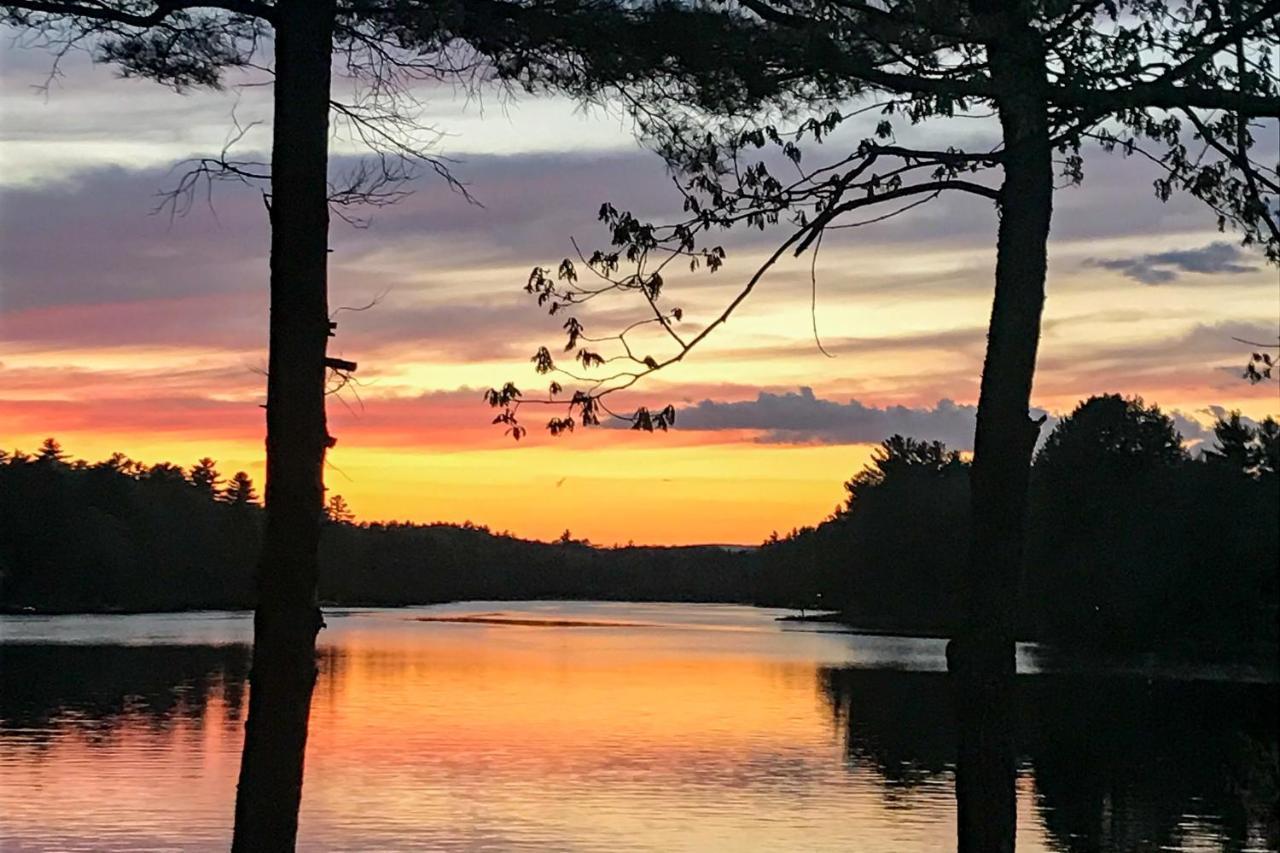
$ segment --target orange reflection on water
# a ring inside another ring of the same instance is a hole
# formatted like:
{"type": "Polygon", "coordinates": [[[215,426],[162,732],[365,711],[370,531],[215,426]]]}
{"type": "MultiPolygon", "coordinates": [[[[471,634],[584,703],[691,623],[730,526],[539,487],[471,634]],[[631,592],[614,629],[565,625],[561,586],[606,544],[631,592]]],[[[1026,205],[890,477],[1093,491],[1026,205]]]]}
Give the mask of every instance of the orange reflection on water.
{"type": "Polygon", "coordinates": [[[407,833],[424,847],[455,846],[463,849],[724,850],[846,849],[855,836],[863,849],[935,849],[950,837],[948,790],[935,791],[944,812],[920,821],[894,812],[876,784],[854,784],[840,757],[841,732],[821,693],[807,639],[780,656],[766,646],[780,635],[737,626],[581,627],[439,623],[424,625],[433,639],[426,645],[412,631],[352,630],[328,656],[313,707],[303,836],[322,838],[356,815],[368,831],[407,833]],[[834,807],[847,828],[828,837],[834,807]]]}
{"type": "MultiPolygon", "coordinates": [[[[314,697],[299,842],[302,850],[848,851],[933,851],[954,845],[951,776],[944,770],[907,785],[890,783],[875,762],[847,752],[847,722],[824,691],[821,667],[857,659],[847,636],[782,632],[769,611],[715,606],[534,603],[518,606],[521,621],[566,613],[591,627],[420,622],[421,610],[330,614],[320,649],[321,672],[314,697]]],[[[109,645],[115,683],[139,697],[82,696],[45,709],[11,711],[0,734],[0,849],[224,850],[229,840],[243,708],[244,647],[191,646],[207,658],[199,666],[146,645],[109,645]]],[[[1024,783],[1021,851],[1046,850],[1028,783],[1024,783]]],[[[145,637],[149,617],[123,617],[145,637]]],[[[493,607],[457,607],[429,612],[489,612],[493,607]]],[[[24,660],[1,644],[6,663],[24,660]]]]}

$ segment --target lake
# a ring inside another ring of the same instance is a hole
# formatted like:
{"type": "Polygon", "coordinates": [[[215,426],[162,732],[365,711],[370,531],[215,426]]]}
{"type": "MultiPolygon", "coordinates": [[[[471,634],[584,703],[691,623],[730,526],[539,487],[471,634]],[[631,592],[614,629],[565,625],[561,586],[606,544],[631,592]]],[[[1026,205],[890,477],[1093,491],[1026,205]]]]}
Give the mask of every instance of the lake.
{"type": "MultiPolygon", "coordinates": [[[[530,602],[484,602],[420,608],[330,610],[320,639],[320,675],[314,697],[299,840],[300,850],[575,851],[930,851],[954,848],[952,781],[954,736],[941,640],[863,636],[775,621],[782,611],[715,605],[530,602]]],[[[250,614],[206,612],[131,616],[0,617],[0,850],[226,850],[229,839],[249,662],[250,614]]],[[[1019,648],[1020,851],[1277,850],[1277,691],[1273,674],[1245,668],[1161,666],[1148,659],[1067,664],[1032,645],[1019,648]]]]}

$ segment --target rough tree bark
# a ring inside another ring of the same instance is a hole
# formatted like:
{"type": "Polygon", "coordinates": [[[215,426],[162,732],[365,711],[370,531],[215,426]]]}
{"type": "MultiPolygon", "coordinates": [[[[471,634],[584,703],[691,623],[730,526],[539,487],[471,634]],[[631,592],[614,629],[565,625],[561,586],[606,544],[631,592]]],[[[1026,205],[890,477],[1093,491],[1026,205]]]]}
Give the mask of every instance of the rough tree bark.
{"type": "Polygon", "coordinates": [[[270,341],[267,402],[266,528],[259,566],[249,710],[236,801],[233,851],[285,851],[294,849],[311,697],[315,680],[315,637],[323,622],[316,601],[317,562],[323,494],[323,464],[328,442],[325,413],[325,354],[329,332],[326,277],[328,232],[327,171],[328,127],[334,0],[280,0],[275,9],[275,84],[271,189],[270,341]]]}
{"type": "Polygon", "coordinates": [[[958,848],[962,853],[1014,851],[1016,824],[1016,753],[1013,706],[1016,606],[1021,576],[1030,463],[1040,425],[1029,417],[1030,399],[1043,310],[1053,187],[1052,151],[1048,127],[1044,52],[1020,4],[975,0],[974,12],[993,37],[989,54],[992,77],[1003,93],[997,100],[1006,154],[1000,204],[995,291],[980,391],[971,479],[972,502],[971,545],[965,625],[949,649],[949,667],[953,675],[959,725],[957,776],[958,848]]]}

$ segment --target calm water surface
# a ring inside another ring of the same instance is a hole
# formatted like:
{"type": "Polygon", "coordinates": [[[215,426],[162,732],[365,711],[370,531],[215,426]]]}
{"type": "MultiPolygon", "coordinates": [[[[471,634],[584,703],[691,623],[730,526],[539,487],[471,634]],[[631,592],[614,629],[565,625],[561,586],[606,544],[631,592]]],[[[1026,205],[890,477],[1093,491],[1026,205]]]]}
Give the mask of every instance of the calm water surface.
{"type": "MultiPolygon", "coordinates": [[[[582,851],[932,851],[953,847],[953,736],[941,641],[868,637],[783,627],[772,610],[712,605],[576,603],[473,603],[416,609],[330,611],[321,641],[321,673],[314,699],[299,843],[303,850],[582,851]],[[420,620],[497,613],[484,623],[420,620]]],[[[0,850],[218,850],[227,848],[244,711],[251,621],[247,614],[198,614],[80,617],[0,617],[0,850]]],[[[1277,850],[1277,687],[1267,673],[1117,661],[1088,668],[1052,663],[1041,650],[1020,649],[1020,851],[1277,850]]]]}

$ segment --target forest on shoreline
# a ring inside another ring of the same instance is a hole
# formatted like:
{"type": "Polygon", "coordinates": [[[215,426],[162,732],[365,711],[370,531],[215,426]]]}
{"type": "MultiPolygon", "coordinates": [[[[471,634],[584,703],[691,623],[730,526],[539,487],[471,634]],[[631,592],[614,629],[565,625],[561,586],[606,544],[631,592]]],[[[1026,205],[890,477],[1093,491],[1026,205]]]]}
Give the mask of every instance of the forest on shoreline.
{"type": "MultiPolygon", "coordinates": [[[[356,523],[343,499],[332,497],[325,511],[319,589],[320,600],[336,606],[425,604],[461,600],[574,599],[718,602],[839,610],[844,621],[864,629],[949,636],[963,610],[960,582],[966,565],[969,463],[940,443],[893,436],[882,443],[872,464],[846,482],[848,500],[821,524],[770,537],[760,548],[600,546],[565,535],[551,543],[523,539],[473,524],[356,523]]],[[[1193,457],[1169,417],[1140,400],[1110,395],[1091,398],[1059,422],[1037,453],[1033,472],[1020,636],[1126,648],[1201,647],[1226,653],[1276,644],[1280,429],[1272,419],[1256,424],[1235,414],[1218,419],[1213,442],[1193,457]]],[[[224,481],[210,458],[184,469],[170,463],[144,465],[117,454],[102,462],[71,461],[51,438],[34,454],[0,452],[0,612],[125,612],[252,607],[263,516],[253,483],[242,471],[224,481]]]]}
{"type": "MultiPolygon", "coordinates": [[[[213,460],[206,457],[187,470],[167,462],[148,466],[118,454],[98,463],[67,459],[55,439],[47,439],[37,454],[7,453],[0,457],[0,512],[9,522],[0,532],[0,612],[136,612],[253,608],[255,567],[259,554],[265,515],[250,477],[239,471],[223,485],[213,460]]],[[[715,546],[627,547],[600,548],[566,533],[553,543],[524,539],[477,524],[356,523],[343,498],[334,495],[324,509],[318,598],[325,604],[343,606],[390,606],[484,599],[569,599],[718,601],[750,602],[750,568],[734,550],[715,546]]]]}
{"type": "MultiPolygon", "coordinates": [[[[1212,439],[1192,455],[1170,417],[1138,398],[1104,395],[1089,398],[1056,424],[1036,453],[1032,466],[1018,632],[1023,639],[1066,642],[1081,648],[1155,649],[1235,656],[1246,650],[1276,657],[1280,550],[1280,424],[1270,418],[1255,424],[1234,413],[1217,418],[1212,439]]],[[[846,483],[847,501],[821,524],[770,538],[758,556],[765,598],[800,585],[841,611],[843,620],[867,628],[952,636],[964,611],[964,579],[968,570],[969,463],[940,443],[895,436],[883,442],[871,464],[846,483]]]]}

